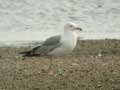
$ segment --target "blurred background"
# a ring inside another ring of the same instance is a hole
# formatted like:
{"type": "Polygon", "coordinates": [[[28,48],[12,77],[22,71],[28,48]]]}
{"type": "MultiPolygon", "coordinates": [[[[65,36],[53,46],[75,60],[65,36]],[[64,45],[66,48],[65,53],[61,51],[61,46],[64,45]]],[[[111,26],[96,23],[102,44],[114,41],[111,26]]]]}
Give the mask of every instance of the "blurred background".
{"type": "Polygon", "coordinates": [[[0,0],[0,41],[15,41],[34,40],[42,40],[43,37],[47,37],[56,34],[62,33],[64,24],[68,22],[73,22],[77,24],[83,28],[82,36],[87,39],[91,37],[91,36],[95,38],[115,38],[120,39],[120,0],[0,0]]]}

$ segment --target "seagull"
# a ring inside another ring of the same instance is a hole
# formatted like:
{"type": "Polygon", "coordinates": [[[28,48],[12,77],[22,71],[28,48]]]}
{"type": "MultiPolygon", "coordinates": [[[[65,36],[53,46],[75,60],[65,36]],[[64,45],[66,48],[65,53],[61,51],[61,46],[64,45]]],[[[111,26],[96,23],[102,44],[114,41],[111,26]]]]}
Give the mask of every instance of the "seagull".
{"type": "Polygon", "coordinates": [[[61,55],[68,54],[73,51],[76,46],[78,37],[78,31],[82,31],[82,28],[77,26],[75,23],[70,22],[64,25],[64,32],[60,35],[53,36],[45,40],[42,44],[42,45],[35,47],[31,50],[29,51],[22,52],[18,53],[25,57],[34,56],[48,55],[49,56],[57,56],[61,55]]]}

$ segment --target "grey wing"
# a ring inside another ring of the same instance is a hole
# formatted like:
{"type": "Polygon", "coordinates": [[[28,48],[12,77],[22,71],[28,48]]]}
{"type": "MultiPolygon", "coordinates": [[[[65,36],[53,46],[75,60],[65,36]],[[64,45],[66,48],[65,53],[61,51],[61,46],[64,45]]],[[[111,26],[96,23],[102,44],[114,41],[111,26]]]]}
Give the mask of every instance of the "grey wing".
{"type": "Polygon", "coordinates": [[[60,35],[56,35],[56,36],[51,37],[46,40],[43,44],[44,45],[54,45],[59,43],[61,38],[61,36],[60,35]]]}
{"type": "Polygon", "coordinates": [[[40,46],[38,46],[34,48],[33,48],[32,52],[33,50],[33,54],[49,54],[47,53],[53,50],[61,45],[60,41],[61,37],[58,35],[56,36],[54,36],[49,38],[40,46]]]}

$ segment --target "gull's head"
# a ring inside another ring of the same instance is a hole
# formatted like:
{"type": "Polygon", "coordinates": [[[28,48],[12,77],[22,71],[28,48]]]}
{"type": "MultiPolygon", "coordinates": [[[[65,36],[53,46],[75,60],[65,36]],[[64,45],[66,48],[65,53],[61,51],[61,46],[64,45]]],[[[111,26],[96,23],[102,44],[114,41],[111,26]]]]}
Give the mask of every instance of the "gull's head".
{"type": "Polygon", "coordinates": [[[65,31],[81,31],[83,30],[74,23],[70,22],[66,24],[65,23],[64,30],[65,31]]]}

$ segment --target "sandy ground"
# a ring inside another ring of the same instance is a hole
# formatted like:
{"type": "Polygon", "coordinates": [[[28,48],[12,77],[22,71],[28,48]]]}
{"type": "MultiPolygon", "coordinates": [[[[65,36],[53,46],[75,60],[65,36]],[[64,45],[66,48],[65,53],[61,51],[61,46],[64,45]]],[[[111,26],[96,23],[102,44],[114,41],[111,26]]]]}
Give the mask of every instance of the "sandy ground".
{"type": "Polygon", "coordinates": [[[47,72],[47,70],[49,66],[50,57],[45,56],[39,57],[31,57],[33,58],[28,57],[23,60],[19,57],[15,55],[20,51],[28,50],[30,48],[21,48],[5,47],[1,47],[0,50],[0,90],[120,90],[120,40],[90,40],[86,41],[79,41],[79,42],[76,48],[72,54],[61,57],[53,57],[53,65],[52,70],[53,68],[54,74],[50,76],[47,72]]]}

